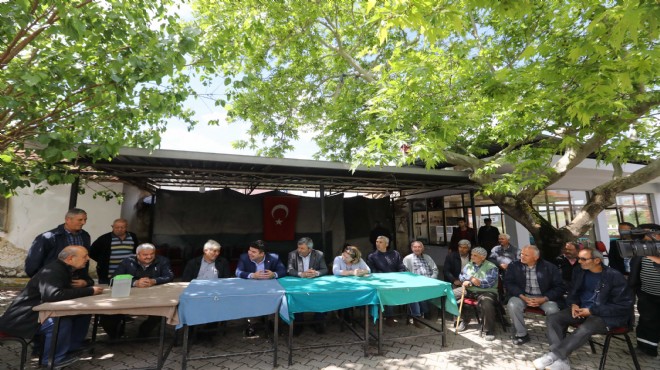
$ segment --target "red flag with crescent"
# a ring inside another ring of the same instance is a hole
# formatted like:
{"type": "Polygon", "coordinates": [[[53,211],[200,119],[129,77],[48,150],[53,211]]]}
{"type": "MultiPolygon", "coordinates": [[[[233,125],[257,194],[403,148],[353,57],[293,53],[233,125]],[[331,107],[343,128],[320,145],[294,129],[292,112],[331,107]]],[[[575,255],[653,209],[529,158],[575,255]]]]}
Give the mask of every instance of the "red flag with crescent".
{"type": "Polygon", "coordinates": [[[299,202],[299,198],[290,196],[265,196],[263,202],[263,238],[267,241],[283,241],[294,240],[295,236],[295,229],[297,218],[297,213],[299,202]]]}

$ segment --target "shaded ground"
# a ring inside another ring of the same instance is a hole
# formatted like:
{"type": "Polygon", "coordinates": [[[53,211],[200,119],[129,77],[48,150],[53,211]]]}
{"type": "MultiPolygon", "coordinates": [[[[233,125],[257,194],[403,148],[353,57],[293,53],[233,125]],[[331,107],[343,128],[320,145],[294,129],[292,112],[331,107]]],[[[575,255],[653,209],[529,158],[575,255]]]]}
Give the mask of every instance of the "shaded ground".
{"type": "MultiPolygon", "coordinates": [[[[531,342],[521,346],[511,344],[508,333],[503,332],[501,325],[497,326],[497,339],[488,343],[480,336],[477,324],[473,319],[467,331],[459,334],[448,333],[448,347],[441,347],[440,336],[385,342],[383,355],[377,355],[375,345],[370,346],[368,356],[364,358],[361,346],[347,343],[355,341],[355,337],[348,331],[341,332],[335,318],[330,314],[327,334],[318,335],[308,327],[300,337],[294,338],[294,346],[328,343],[342,343],[338,346],[320,349],[307,349],[294,351],[293,366],[287,366],[288,351],[285,342],[285,337],[280,337],[279,364],[282,369],[357,369],[533,369],[531,362],[548,350],[543,316],[529,315],[527,321],[530,330],[531,342]]],[[[153,366],[156,362],[157,340],[109,344],[104,334],[100,329],[99,341],[93,354],[86,354],[82,360],[66,368],[71,370],[82,369],[98,370],[153,366]]],[[[229,352],[242,352],[253,349],[268,349],[270,344],[264,338],[243,338],[243,321],[231,321],[225,330],[211,337],[205,336],[192,345],[190,356],[201,356],[229,352]]],[[[226,358],[193,361],[188,363],[188,369],[272,369],[272,354],[234,356],[226,358]]],[[[635,369],[624,342],[613,340],[607,362],[607,369],[635,369]]],[[[601,355],[592,355],[586,344],[570,357],[574,369],[597,369],[601,355]]],[[[1,344],[0,349],[0,370],[18,369],[20,348],[14,344],[1,344]]],[[[397,327],[384,329],[387,337],[396,337],[431,331],[400,323],[397,327]]],[[[173,349],[164,365],[164,369],[181,369],[182,351],[180,346],[173,349]]],[[[0,290],[0,312],[3,312],[17,293],[16,289],[0,290]]],[[[639,357],[642,369],[660,369],[660,358],[639,357]]],[[[127,326],[127,335],[134,338],[141,317],[127,326]]],[[[33,358],[28,368],[36,368],[37,359],[33,358]]],[[[603,337],[596,336],[601,342],[603,337]]]]}

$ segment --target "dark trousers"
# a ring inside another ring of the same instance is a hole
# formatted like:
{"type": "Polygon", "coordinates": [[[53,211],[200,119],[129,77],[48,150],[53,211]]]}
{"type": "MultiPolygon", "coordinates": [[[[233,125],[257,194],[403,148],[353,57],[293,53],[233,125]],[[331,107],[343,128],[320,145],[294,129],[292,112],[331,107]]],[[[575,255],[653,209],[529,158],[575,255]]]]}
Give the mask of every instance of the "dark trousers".
{"type": "Polygon", "coordinates": [[[639,348],[650,355],[654,356],[658,356],[658,343],[660,340],[660,296],[658,296],[639,291],[638,296],[637,308],[639,313],[639,319],[636,330],[637,342],[639,348]]]}
{"type": "MultiPolygon", "coordinates": [[[[104,329],[111,339],[117,339],[122,333],[121,326],[124,315],[104,315],[101,319],[101,324],[104,329]]],[[[141,338],[149,337],[154,328],[156,328],[161,322],[161,316],[148,316],[146,320],[140,324],[138,332],[138,337],[141,338]]]]}
{"type": "MultiPolygon", "coordinates": [[[[74,351],[82,347],[87,334],[91,317],[90,315],[71,316],[61,317],[57,340],[57,347],[55,353],[55,363],[56,365],[64,359],[68,352],[74,351]]],[[[42,361],[42,365],[47,365],[50,352],[52,336],[55,322],[54,318],[49,318],[40,326],[39,333],[43,336],[44,344],[44,351],[42,361]]]]}
{"type": "MultiPolygon", "coordinates": [[[[324,312],[315,312],[314,314],[313,321],[318,321],[319,324],[321,324],[325,321],[326,313],[324,312]]],[[[294,321],[298,323],[306,321],[304,315],[304,313],[294,313],[294,321]]]]}
{"type": "MultiPolygon", "coordinates": [[[[497,293],[488,292],[474,293],[466,290],[466,297],[473,299],[476,297],[477,301],[477,308],[483,321],[483,327],[486,332],[494,332],[497,310],[496,306],[498,303],[497,293]]],[[[458,302],[461,299],[462,287],[454,288],[453,292],[458,302]]],[[[462,320],[465,314],[463,311],[462,320]]]]}
{"type": "Polygon", "coordinates": [[[550,345],[550,350],[561,359],[567,359],[572,352],[586,343],[593,334],[603,334],[607,332],[607,328],[605,322],[600,317],[592,315],[585,319],[577,318],[573,318],[571,308],[568,308],[547,316],[547,323],[548,337],[550,345]],[[567,336],[566,334],[568,327],[573,324],[579,324],[579,327],[571,334],[567,336]]]}

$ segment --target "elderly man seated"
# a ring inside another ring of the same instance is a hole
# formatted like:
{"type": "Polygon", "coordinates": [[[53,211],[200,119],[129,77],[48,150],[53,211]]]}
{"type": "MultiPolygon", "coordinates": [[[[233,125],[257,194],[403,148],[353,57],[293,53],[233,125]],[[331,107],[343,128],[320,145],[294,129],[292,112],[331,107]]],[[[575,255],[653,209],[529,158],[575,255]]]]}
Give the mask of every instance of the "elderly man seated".
{"type": "Polygon", "coordinates": [[[510,263],[519,259],[519,252],[518,248],[510,244],[510,238],[509,234],[501,233],[498,239],[499,245],[495,246],[492,250],[488,259],[495,264],[503,271],[505,271],[510,263]]]}
{"type": "MultiPolygon", "coordinates": [[[[14,300],[0,319],[0,331],[19,337],[28,339],[39,333],[44,335],[42,365],[47,366],[50,354],[51,339],[55,323],[53,317],[40,324],[38,319],[39,313],[32,308],[44,302],[54,302],[101,294],[103,289],[93,285],[93,281],[88,277],[84,279],[84,285],[77,287],[73,286],[73,273],[84,268],[89,260],[87,249],[82,246],[67,246],[58,254],[57,259],[49,263],[30,279],[25,288],[14,300]]],[[[90,319],[89,314],[61,317],[57,345],[54,358],[54,367],[60,368],[71,364],[79,359],[76,354],[84,348],[83,344],[88,330],[90,319]]]]}
{"type": "MultiPolygon", "coordinates": [[[[288,258],[288,266],[287,275],[302,278],[315,278],[320,276],[327,275],[328,271],[323,252],[313,249],[313,242],[311,238],[307,237],[302,237],[297,244],[297,249],[289,253],[288,258]]],[[[325,334],[325,313],[321,312],[316,312],[314,316],[315,325],[314,329],[317,334],[325,334]]],[[[303,330],[304,325],[294,325],[293,333],[296,337],[301,334],[303,330]]],[[[304,321],[304,313],[294,313],[295,323],[300,323],[304,321]]]]}
{"type": "Polygon", "coordinates": [[[504,283],[509,299],[507,305],[508,311],[515,328],[515,333],[512,344],[519,345],[526,343],[530,340],[524,321],[524,311],[526,307],[534,307],[542,309],[548,315],[559,311],[558,301],[562,299],[564,288],[560,272],[555,265],[540,258],[539,249],[533,245],[526,245],[521,252],[521,259],[510,264],[504,279],[504,283]]]}
{"type": "MultiPolygon", "coordinates": [[[[456,288],[453,292],[457,300],[463,299],[463,292],[466,292],[466,296],[470,298],[476,298],[478,303],[478,307],[483,317],[483,324],[486,331],[485,340],[490,341],[495,340],[494,331],[496,312],[498,277],[498,267],[486,259],[487,251],[481,247],[472,248],[471,258],[471,262],[466,265],[459,276],[463,288],[456,288]]],[[[463,332],[470,320],[465,320],[462,315],[457,329],[463,332]]]]}
{"type": "MultiPolygon", "coordinates": [[[[156,255],[156,249],[154,245],[149,243],[142,243],[136,249],[136,255],[122,260],[115,271],[115,276],[125,274],[132,275],[132,286],[136,288],[148,288],[152,286],[171,282],[174,278],[169,259],[163,256],[156,255]]],[[[106,332],[113,338],[118,337],[122,335],[122,321],[123,315],[112,315],[101,317],[101,324],[106,332]]],[[[161,319],[159,316],[148,316],[146,320],[139,326],[138,337],[143,338],[148,337],[155,327],[160,323],[161,319]]]]}
{"type": "MultiPolygon", "coordinates": [[[[403,259],[403,263],[407,270],[413,273],[431,278],[436,279],[438,275],[438,267],[430,256],[424,253],[424,246],[422,242],[418,241],[413,241],[411,244],[411,249],[412,253],[408,255],[403,259]]],[[[409,304],[409,310],[412,317],[413,324],[418,328],[423,328],[424,326],[413,318],[421,318],[423,314],[427,314],[429,309],[427,301],[422,301],[420,302],[414,302],[409,304]]]]}
{"type": "Polygon", "coordinates": [[[220,256],[221,246],[217,241],[210,239],[204,244],[202,256],[191,259],[187,264],[183,272],[182,281],[189,282],[194,279],[209,280],[213,280],[221,278],[229,278],[231,275],[228,262],[224,257],[220,256]]]}

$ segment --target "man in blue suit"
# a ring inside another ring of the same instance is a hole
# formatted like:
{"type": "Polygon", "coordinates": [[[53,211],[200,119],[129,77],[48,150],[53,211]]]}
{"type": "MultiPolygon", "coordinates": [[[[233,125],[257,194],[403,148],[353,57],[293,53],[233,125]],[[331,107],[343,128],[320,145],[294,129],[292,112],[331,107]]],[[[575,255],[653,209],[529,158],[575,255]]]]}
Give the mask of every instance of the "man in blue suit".
{"type": "MultiPolygon", "coordinates": [[[[280,260],[278,255],[273,253],[266,253],[265,248],[265,244],[261,239],[253,242],[249,245],[248,252],[240,256],[236,271],[236,276],[243,279],[257,279],[261,280],[268,279],[275,279],[286,276],[286,268],[280,260]]],[[[253,325],[253,319],[248,319],[245,334],[246,337],[251,337],[255,335],[256,331],[253,325]]]]}
{"type": "Polygon", "coordinates": [[[286,271],[285,267],[279,259],[277,254],[265,252],[265,244],[261,239],[251,243],[247,253],[242,254],[239,259],[238,265],[236,271],[236,276],[245,279],[269,279],[278,278],[286,276],[286,271]]]}

